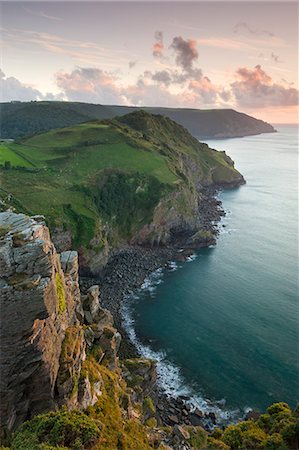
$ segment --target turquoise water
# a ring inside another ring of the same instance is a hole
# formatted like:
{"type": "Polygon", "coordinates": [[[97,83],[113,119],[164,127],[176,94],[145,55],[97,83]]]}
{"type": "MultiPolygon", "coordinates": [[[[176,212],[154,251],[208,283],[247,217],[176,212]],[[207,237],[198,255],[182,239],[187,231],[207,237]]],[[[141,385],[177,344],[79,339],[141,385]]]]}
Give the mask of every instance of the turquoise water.
{"type": "Polygon", "coordinates": [[[278,126],[278,133],[227,140],[207,141],[211,147],[227,151],[247,181],[246,185],[238,189],[223,192],[219,195],[228,214],[220,225],[222,230],[215,247],[200,250],[191,262],[173,264],[171,270],[159,270],[147,280],[137,296],[128,300],[124,315],[129,334],[145,355],[157,358],[160,382],[168,392],[192,395],[200,406],[209,409],[221,405],[226,410],[243,410],[250,407],[264,410],[271,402],[286,401],[294,406],[298,396],[298,286],[297,282],[298,264],[297,158],[298,138],[296,126],[278,126]]]}

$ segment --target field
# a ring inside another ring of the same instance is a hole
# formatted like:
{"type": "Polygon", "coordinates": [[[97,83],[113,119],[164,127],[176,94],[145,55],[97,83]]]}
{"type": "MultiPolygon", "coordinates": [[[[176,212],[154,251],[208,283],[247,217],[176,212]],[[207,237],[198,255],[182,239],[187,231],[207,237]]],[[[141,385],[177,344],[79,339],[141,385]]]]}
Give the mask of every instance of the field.
{"type": "Polygon", "coordinates": [[[182,185],[192,197],[191,191],[199,178],[205,183],[226,181],[236,176],[237,172],[229,163],[224,154],[212,150],[205,144],[201,144],[182,127],[165,117],[154,116],[142,111],[132,113],[117,120],[91,121],[34,135],[14,142],[4,142],[0,144],[0,199],[20,211],[31,214],[44,214],[51,229],[71,230],[74,247],[88,246],[94,237],[100,246],[106,238],[112,241],[132,237],[136,231],[151,220],[155,207],[163,196],[174,190],[181,190],[182,185]]]}
{"type": "MultiPolygon", "coordinates": [[[[5,199],[12,193],[12,204],[27,213],[32,214],[40,213],[46,216],[51,227],[69,228],[72,232],[75,245],[81,243],[87,245],[94,235],[96,224],[99,219],[99,212],[94,197],[99,195],[99,188],[107,177],[107,171],[120,170],[128,175],[140,173],[145,177],[150,177],[147,182],[157,179],[162,186],[173,186],[178,180],[177,176],[170,170],[166,158],[153,150],[147,142],[142,143],[139,135],[132,131],[96,122],[90,122],[65,129],[55,130],[25,139],[18,143],[0,143],[0,164],[2,165],[0,183],[0,198],[5,199]],[[10,169],[4,169],[8,161],[10,169]]],[[[140,212],[140,208],[134,212],[139,221],[148,217],[148,211],[140,212]]]]}
{"type": "Polygon", "coordinates": [[[0,143],[0,165],[4,165],[6,161],[10,163],[12,165],[10,166],[27,167],[32,167],[32,165],[29,161],[25,159],[20,155],[19,156],[18,152],[13,149],[14,145],[10,143],[0,143]]]}

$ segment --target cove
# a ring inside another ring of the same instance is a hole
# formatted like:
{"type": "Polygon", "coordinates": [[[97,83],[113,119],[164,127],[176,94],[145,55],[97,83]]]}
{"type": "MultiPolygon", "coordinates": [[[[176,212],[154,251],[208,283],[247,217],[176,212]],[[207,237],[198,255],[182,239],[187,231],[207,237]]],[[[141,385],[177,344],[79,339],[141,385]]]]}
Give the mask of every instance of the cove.
{"type": "Polygon", "coordinates": [[[226,151],[235,162],[236,167],[245,177],[247,184],[238,189],[220,192],[219,197],[227,214],[219,226],[221,231],[216,246],[199,250],[191,261],[186,263],[174,262],[170,270],[160,270],[149,279],[129,303],[125,325],[132,328],[129,333],[147,356],[158,356],[162,365],[160,371],[161,383],[174,392],[184,386],[198,398],[210,400],[214,404],[225,404],[226,409],[243,411],[248,407],[264,410],[270,404],[277,401],[285,401],[294,407],[298,396],[298,261],[297,156],[298,138],[296,126],[277,126],[278,133],[226,140],[207,141],[210,147],[226,151]]]}

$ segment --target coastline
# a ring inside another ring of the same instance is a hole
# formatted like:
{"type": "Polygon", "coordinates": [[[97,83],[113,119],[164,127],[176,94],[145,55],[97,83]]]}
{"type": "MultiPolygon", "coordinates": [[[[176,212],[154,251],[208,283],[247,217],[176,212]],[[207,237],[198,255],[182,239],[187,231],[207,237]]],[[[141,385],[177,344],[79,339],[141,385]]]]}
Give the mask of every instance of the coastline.
{"type": "MultiPolygon", "coordinates": [[[[125,325],[122,310],[124,303],[140,289],[145,281],[154,273],[160,269],[170,268],[173,261],[183,262],[201,248],[216,245],[216,239],[219,233],[219,222],[225,214],[221,202],[216,198],[220,189],[208,189],[204,204],[198,206],[203,214],[204,229],[211,232],[212,237],[208,240],[191,244],[187,235],[177,236],[170,245],[162,247],[145,247],[133,245],[128,245],[112,253],[104,270],[98,279],[80,277],[80,284],[83,291],[92,285],[97,283],[101,286],[100,291],[101,306],[108,309],[112,313],[115,325],[122,335],[122,341],[119,353],[121,359],[146,357],[139,350],[128,334],[128,330],[125,325]]],[[[226,411],[220,418],[213,410],[217,409],[221,414],[221,407],[212,406],[205,411],[192,402],[191,395],[173,395],[165,392],[162,386],[155,379],[152,395],[161,425],[171,425],[182,423],[201,426],[208,430],[212,429],[216,426],[221,426],[225,423],[232,422],[234,418],[225,418],[226,411]]]]}

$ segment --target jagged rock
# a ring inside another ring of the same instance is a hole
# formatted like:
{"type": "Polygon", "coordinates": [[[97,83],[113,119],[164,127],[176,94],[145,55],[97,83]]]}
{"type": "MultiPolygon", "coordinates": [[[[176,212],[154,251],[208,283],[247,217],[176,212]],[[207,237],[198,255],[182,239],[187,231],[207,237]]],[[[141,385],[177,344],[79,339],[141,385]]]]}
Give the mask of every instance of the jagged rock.
{"type": "Polygon", "coordinates": [[[59,369],[56,384],[56,388],[58,395],[58,404],[66,404],[71,409],[78,405],[78,382],[79,382],[82,364],[86,357],[86,343],[83,328],[79,325],[76,324],[66,330],[65,337],[62,346],[59,363],[59,369]]]}
{"type": "MultiPolygon", "coordinates": [[[[156,365],[154,361],[152,360],[141,358],[131,358],[123,361],[122,370],[123,376],[126,381],[128,385],[134,389],[133,397],[135,401],[143,401],[143,398],[147,396],[152,392],[157,378],[156,365]]],[[[159,404],[160,408],[164,406],[159,404]]]]}
{"type": "Polygon", "coordinates": [[[200,418],[203,418],[204,415],[202,411],[197,408],[194,410],[194,415],[195,415],[200,418]]]}
{"type": "Polygon", "coordinates": [[[95,339],[95,334],[91,327],[89,327],[85,329],[84,334],[85,340],[88,347],[91,347],[95,339]]]}
{"type": "Polygon", "coordinates": [[[108,326],[103,328],[103,332],[101,336],[98,340],[100,346],[104,353],[105,362],[110,370],[115,370],[118,364],[118,360],[117,353],[118,352],[121,340],[121,336],[119,332],[113,327],[108,326]]]}
{"type": "Polygon", "coordinates": [[[173,415],[169,415],[168,417],[169,421],[173,424],[178,424],[179,422],[179,420],[177,416],[173,415]]]}
{"type": "Polygon", "coordinates": [[[188,430],[183,426],[177,425],[175,425],[173,429],[173,434],[179,437],[180,441],[182,440],[186,440],[190,439],[190,434],[188,430]]]}
{"type": "Polygon", "coordinates": [[[216,424],[216,417],[215,413],[211,412],[210,411],[208,415],[211,420],[213,424],[216,424]]]}
{"type": "Polygon", "coordinates": [[[100,381],[96,382],[92,386],[88,377],[86,377],[79,380],[78,391],[78,404],[81,408],[85,409],[89,406],[93,406],[98,400],[101,394],[102,396],[101,387],[101,383],[100,381]]]}
{"type": "Polygon", "coordinates": [[[113,317],[111,313],[107,310],[100,307],[97,313],[95,322],[92,327],[95,334],[95,338],[98,339],[102,336],[105,327],[113,327],[113,317]]]}
{"type": "Polygon", "coordinates": [[[89,312],[91,316],[92,320],[94,320],[99,309],[99,287],[98,285],[94,285],[89,288],[86,295],[82,297],[82,302],[84,311],[89,312]]]}
{"type": "Polygon", "coordinates": [[[60,352],[66,329],[76,322],[75,311],[76,306],[80,301],[78,281],[78,273],[74,273],[77,256],[76,252],[72,252],[73,270],[64,274],[56,251],[42,217],[34,218],[8,211],[0,214],[0,233],[1,315],[7,319],[1,322],[1,349],[0,357],[1,385],[0,389],[1,403],[0,409],[1,423],[10,429],[14,429],[29,416],[54,408],[54,391],[59,365],[60,352]]]}

